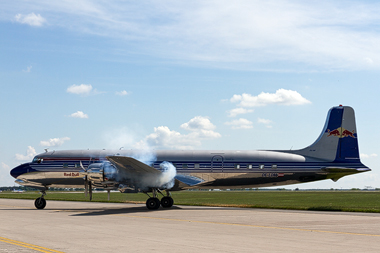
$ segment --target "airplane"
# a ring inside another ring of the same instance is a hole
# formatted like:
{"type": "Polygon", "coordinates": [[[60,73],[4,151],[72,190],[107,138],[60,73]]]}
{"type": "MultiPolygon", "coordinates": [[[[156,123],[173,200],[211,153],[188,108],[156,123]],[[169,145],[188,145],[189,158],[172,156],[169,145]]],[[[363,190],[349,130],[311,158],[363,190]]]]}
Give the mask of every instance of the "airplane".
{"type": "Polygon", "coordinates": [[[36,155],[31,162],[22,164],[12,169],[10,173],[16,180],[18,184],[39,189],[42,195],[35,200],[35,208],[40,209],[45,208],[46,204],[44,197],[49,187],[74,188],[84,188],[85,194],[89,194],[92,200],[92,192],[94,188],[107,190],[109,199],[110,190],[118,190],[124,193],[133,193],[142,192],[148,195],[146,205],[148,209],[154,210],[160,207],[169,208],[175,203],[169,192],[190,189],[220,189],[253,188],[284,185],[309,182],[328,179],[335,181],[347,175],[372,171],[360,162],[354,109],[350,107],[340,105],[329,109],[325,125],[318,139],[311,145],[299,150],[276,150],[236,151],[218,150],[207,151],[195,150],[159,150],[155,151],[133,150],[71,150],[49,151],[36,155]]]}

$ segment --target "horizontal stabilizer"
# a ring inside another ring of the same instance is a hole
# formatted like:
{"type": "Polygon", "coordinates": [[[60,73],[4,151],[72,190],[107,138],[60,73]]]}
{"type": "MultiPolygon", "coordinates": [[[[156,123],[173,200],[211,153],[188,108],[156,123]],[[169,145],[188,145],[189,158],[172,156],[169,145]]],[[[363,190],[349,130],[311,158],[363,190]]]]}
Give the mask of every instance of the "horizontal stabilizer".
{"type": "Polygon", "coordinates": [[[327,176],[327,178],[331,179],[336,182],[337,181],[342,177],[349,175],[363,172],[367,171],[371,171],[370,170],[369,168],[355,168],[337,167],[326,167],[321,169],[324,171],[328,173],[327,176]]]}

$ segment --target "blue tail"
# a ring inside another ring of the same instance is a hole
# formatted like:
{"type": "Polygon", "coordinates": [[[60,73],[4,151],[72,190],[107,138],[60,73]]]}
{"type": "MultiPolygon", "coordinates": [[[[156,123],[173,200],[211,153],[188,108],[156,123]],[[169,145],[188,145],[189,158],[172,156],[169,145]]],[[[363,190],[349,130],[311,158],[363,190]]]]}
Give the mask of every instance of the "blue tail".
{"type": "Polygon", "coordinates": [[[355,118],[355,114],[353,108],[346,106],[337,106],[339,107],[334,107],[329,110],[325,125],[319,138],[311,145],[303,149],[294,151],[296,153],[305,156],[329,161],[342,162],[360,162],[355,118]]]}

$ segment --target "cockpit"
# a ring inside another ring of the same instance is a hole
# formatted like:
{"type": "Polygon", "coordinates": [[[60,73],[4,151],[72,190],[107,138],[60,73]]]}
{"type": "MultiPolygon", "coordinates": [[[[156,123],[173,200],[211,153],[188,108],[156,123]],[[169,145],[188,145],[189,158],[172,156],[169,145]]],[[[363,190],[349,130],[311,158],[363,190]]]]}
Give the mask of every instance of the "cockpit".
{"type": "Polygon", "coordinates": [[[43,162],[43,158],[37,157],[37,156],[33,158],[32,163],[42,163],[43,162]]]}

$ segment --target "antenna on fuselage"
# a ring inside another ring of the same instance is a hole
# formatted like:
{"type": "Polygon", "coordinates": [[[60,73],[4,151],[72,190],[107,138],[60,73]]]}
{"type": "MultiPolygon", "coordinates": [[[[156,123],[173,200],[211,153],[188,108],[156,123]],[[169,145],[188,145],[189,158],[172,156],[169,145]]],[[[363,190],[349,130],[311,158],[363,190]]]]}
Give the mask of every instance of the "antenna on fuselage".
{"type": "Polygon", "coordinates": [[[48,152],[48,148],[43,149],[46,151],[44,152],[48,152]]]}

